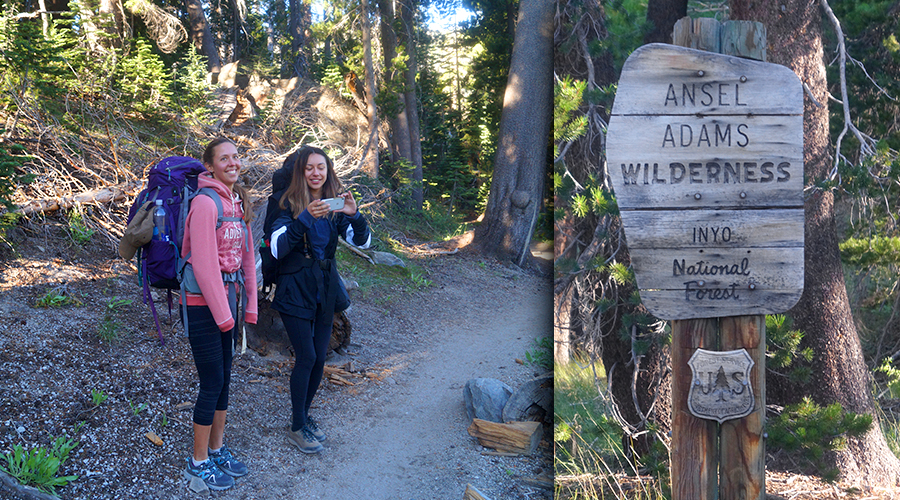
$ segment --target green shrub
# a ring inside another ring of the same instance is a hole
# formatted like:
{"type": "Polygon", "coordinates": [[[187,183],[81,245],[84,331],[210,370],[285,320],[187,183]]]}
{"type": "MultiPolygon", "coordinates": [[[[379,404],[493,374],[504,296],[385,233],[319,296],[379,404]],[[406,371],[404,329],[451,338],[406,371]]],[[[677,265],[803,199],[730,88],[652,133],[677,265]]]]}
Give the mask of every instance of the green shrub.
{"type": "Polygon", "coordinates": [[[97,331],[100,338],[105,341],[110,342],[118,338],[121,325],[117,318],[118,310],[121,306],[130,305],[133,301],[129,299],[119,299],[110,301],[106,305],[103,317],[97,331]]]}
{"type": "Polygon", "coordinates": [[[525,352],[526,362],[534,366],[540,367],[546,370],[553,370],[553,337],[546,336],[533,340],[533,349],[525,352]]]}
{"type": "Polygon", "coordinates": [[[0,465],[1,469],[16,479],[22,484],[33,486],[40,490],[56,496],[56,487],[61,487],[77,479],[77,475],[57,477],[59,470],[68,457],[70,451],[80,444],[65,436],[60,436],[54,441],[49,449],[42,446],[25,451],[21,444],[15,445],[12,451],[0,456],[0,460],[5,461],[6,465],[0,465]]]}
{"type": "Polygon", "coordinates": [[[871,415],[862,415],[844,411],[840,403],[834,403],[824,408],[816,404],[810,398],[804,398],[801,403],[786,407],[782,413],[767,424],[767,447],[778,448],[797,453],[816,469],[827,482],[835,482],[841,472],[837,469],[828,467],[824,459],[825,452],[843,449],[846,445],[847,436],[860,437],[872,427],[873,419],[871,415]]]}
{"type": "Polygon", "coordinates": [[[84,215],[80,207],[72,208],[68,213],[68,217],[67,232],[74,242],[79,245],[85,245],[89,242],[95,231],[87,227],[85,223],[84,215]]]}
{"type": "Polygon", "coordinates": [[[57,288],[48,290],[36,303],[34,307],[47,308],[61,307],[67,305],[78,305],[82,304],[79,300],[73,297],[66,295],[57,288]]]}
{"type": "Polygon", "coordinates": [[[92,403],[96,406],[98,406],[104,402],[108,397],[103,390],[92,389],[91,391],[92,403]]]}
{"type": "Polygon", "coordinates": [[[26,151],[23,146],[16,144],[0,146],[0,203],[9,210],[15,209],[15,205],[11,202],[11,196],[19,184],[27,184],[33,181],[34,175],[23,172],[21,168],[25,163],[34,157],[22,154],[26,151]]]}

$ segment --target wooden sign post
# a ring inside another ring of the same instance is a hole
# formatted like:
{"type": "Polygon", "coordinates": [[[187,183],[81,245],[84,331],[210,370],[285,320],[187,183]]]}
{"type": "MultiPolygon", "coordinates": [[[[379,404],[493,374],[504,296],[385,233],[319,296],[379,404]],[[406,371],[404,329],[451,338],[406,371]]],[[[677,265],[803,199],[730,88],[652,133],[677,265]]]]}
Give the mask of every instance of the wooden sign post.
{"type": "Polygon", "coordinates": [[[764,449],[762,430],[765,413],[765,314],[784,312],[798,302],[803,288],[804,213],[803,208],[803,92],[799,79],[789,68],[717,53],[722,52],[765,60],[765,30],[761,24],[684,18],[676,24],[674,40],[689,48],[653,43],[637,49],[624,64],[608,129],[607,159],[642,300],[652,315],[672,321],[673,405],[671,460],[672,491],[674,500],[764,499],[764,449]]]}

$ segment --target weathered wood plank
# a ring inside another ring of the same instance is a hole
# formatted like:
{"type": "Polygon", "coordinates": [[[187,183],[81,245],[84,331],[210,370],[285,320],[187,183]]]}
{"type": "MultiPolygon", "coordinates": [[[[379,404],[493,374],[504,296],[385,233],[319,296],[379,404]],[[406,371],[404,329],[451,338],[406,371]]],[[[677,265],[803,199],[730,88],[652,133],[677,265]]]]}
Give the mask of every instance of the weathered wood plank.
{"type": "Polygon", "coordinates": [[[763,435],[765,396],[765,344],[766,328],[764,316],[741,316],[720,319],[720,346],[721,350],[745,349],[755,362],[750,372],[750,383],[753,391],[755,408],[753,413],[741,419],[726,421],[720,425],[720,500],[765,500],[765,449],[763,435]]]}
{"type": "Polygon", "coordinates": [[[791,209],[745,210],[710,210],[693,212],[689,214],[684,211],[635,211],[623,219],[628,248],[669,248],[702,249],[713,245],[717,248],[757,248],[761,247],[778,248],[803,247],[803,235],[797,233],[797,228],[802,226],[804,219],[803,208],[791,209]]]}
{"type": "Polygon", "coordinates": [[[467,430],[470,435],[478,439],[480,445],[503,451],[528,455],[534,453],[540,441],[542,434],[542,427],[540,422],[528,421],[517,421],[502,423],[498,423],[475,418],[467,430]]]}
{"type": "Polygon", "coordinates": [[[673,44],[679,46],[717,53],[721,52],[720,22],[713,18],[701,18],[693,19],[689,17],[683,17],[676,22],[673,32],[673,44]]]}
{"type": "Polygon", "coordinates": [[[625,159],[632,158],[645,160],[653,153],[658,154],[658,161],[668,163],[672,161],[686,162],[703,158],[726,160],[730,157],[756,158],[759,163],[777,158],[796,159],[797,146],[802,144],[802,130],[796,131],[793,126],[802,123],[802,115],[750,115],[744,114],[700,116],[696,114],[681,115],[648,110],[642,114],[616,116],[610,129],[614,132],[620,129],[637,131],[641,134],[610,134],[612,142],[607,143],[625,159]]]}
{"type": "Polygon", "coordinates": [[[684,293],[686,281],[703,281],[692,288],[698,289],[731,286],[737,283],[737,292],[746,291],[748,296],[755,293],[796,289],[803,279],[803,246],[790,248],[754,248],[656,249],[640,252],[631,259],[636,271],[638,284],[641,290],[647,289],[674,290],[684,293]]]}
{"type": "Polygon", "coordinates": [[[623,66],[612,114],[617,115],[642,114],[661,109],[668,114],[735,114],[735,109],[752,110],[754,115],[803,115],[802,100],[798,102],[795,96],[802,93],[802,86],[797,76],[789,68],[779,65],[663,44],[647,44],[635,50],[623,66]],[[689,97],[692,93],[695,97],[692,103],[689,97]]]}
{"type": "Polygon", "coordinates": [[[749,21],[728,21],[722,24],[720,32],[721,44],[721,53],[762,61],[767,61],[766,47],[767,29],[762,23],[749,21]]]}
{"type": "Polygon", "coordinates": [[[747,300],[723,302],[710,300],[702,301],[689,301],[690,307],[686,309],[685,292],[672,290],[641,290],[640,294],[643,304],[657,316],[662,319],[671,318],[683,319],[753,315],[776,314],[785,311],[783,304],[796,304],[799,300],[802,290],[780,291],[771,291],[764,295],[749,296],[747,300]]]}
{"type": "Polygon", "coordinates": [[[671,462],[672,496],[673,500],[715,500],[718,487],[716,422],[695,417],[689,411],[687,402],[692,380],[692,373],[687,363],[696,348],[714,349],[716,344],[717,326],[715,319],[672,321],[672,425],[671,462]]]}

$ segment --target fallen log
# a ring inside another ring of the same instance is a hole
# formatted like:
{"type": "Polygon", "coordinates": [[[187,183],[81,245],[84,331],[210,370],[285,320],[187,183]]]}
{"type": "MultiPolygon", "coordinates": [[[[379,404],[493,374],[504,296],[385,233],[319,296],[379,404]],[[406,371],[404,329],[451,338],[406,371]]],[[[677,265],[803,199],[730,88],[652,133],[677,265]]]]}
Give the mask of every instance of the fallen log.
{"type": "Polygon", "coordinates": [[[477,439],[482,446],[493,448],[499,451],[529,455],[535,452],[542,436],[542,423],[533,421],[523,422],[517,422],[497,423],[475,418],[468,429],[468,433],[477,439]]]}
{"type": "Polygon", "coordinates": [[[130,186],[126,186],[119,187],[113,186],[89,191],[75,195],[53,199],[33,200],[19,206],[16,212],[25,215],[32,215],[36,213],[44,213],[51,212],[62,209],[69,209],[78,204],[101,204],[125,200],[130,190],[134,190],[138,185],[130,186]]]}
{"type": "Polygon", "coordinates": [[[352,252],[365,259],[371,264],[375,264],[373,259],[368,255],[355,247],[351,245],[342,239],[337,240],[352,252]]]}

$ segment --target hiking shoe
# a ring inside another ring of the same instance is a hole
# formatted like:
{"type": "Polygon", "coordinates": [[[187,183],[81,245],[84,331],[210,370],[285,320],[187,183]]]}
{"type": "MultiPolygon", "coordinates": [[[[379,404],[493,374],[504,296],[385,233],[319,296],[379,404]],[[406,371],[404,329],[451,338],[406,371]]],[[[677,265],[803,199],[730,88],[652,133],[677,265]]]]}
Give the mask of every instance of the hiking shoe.
{"type": "Polygon", "coordinates": [[[312,432],[307,426],[303,426],[298,431],[288,430],[287,439],[293,444],[298,447],[301,452],[309,454],[320,453],[324,447],[317,441],[312,432]]]}
{"type": "Polygon", "coordinates": [[[187,467],[184,472],[185,479],[191,480],[198,477],[209,489],[216,490],[224,490],[232,487],[235,483],[233,478],[222,471],[212,459],[208,460],[198,466],[194,466],[189,456],[187,467]]]}
{"type": "Polygon", "coordinates": [[[327,438],[326,434],[320,429],[316,421],[311,417],[307,416],[307,426],[312,433],[316,440],[321,443],[325,442],[327,438]]]}
{"type": "Polygon", "coordinates": [[[232,452],[227,446],[223,445],[219,452],[215,453],[210,452],[209,457],[218,467],[223,472],[233,477],[241,477],[247,474],[249,471],[245,464],[234,458],[232,452]]]}

